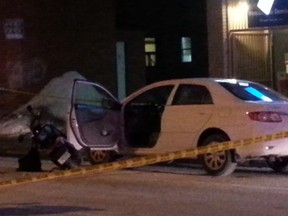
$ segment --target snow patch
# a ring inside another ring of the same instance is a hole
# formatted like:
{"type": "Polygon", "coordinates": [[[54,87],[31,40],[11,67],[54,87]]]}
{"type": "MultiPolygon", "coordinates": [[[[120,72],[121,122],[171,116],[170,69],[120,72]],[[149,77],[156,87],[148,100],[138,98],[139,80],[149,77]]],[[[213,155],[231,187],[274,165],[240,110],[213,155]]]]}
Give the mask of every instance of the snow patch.
{"type": "Polygon", "coordinates": [[[61,128],[65,127],[65,123],[70,106],[70,100],[72,92],[71,93],[74,79],[87,79],[75,71],[67,72],[61,76],[53,79],[36,95],[27,103],[22,106],[8,116],[0,120],[0,136],[9,136],[13,137],[26,132],[29,131],[29,126],[31,119],[31,115],[26,109],[27,106],[30,105],[38,111],[42,110],[44,122],[50,122],[56,125],[61,128]]]}

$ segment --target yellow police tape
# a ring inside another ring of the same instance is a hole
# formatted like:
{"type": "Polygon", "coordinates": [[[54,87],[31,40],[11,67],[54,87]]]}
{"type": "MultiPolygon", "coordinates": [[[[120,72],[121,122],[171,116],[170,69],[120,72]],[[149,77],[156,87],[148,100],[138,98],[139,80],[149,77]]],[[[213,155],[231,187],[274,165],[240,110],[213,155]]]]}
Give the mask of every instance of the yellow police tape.
{"type": "Polygon", "coordinates": [[[234,149],[238,147],[242,147],[263,142],[286,138],[288,137],[288,131],[272,134],[234,141],[229,141],[218,143],[214,143],[207,146],[203,146],[193,149],[172,152],[155,155],[146,156],[129,159],[115,162],[96,165],[75,169],[62,171],[51,173],[47,173],[31,176],[22,177],[10,180],[2,181],[0,183],[0,187],[4,187],[26,183],[33,182],[56,179],[66,177],[96,173],[119,170],[122,169],[154,164],[178,159],[194,157],[198,155],[209,153],[213,153],[221,151],[234,149]]]}
{"type": "MultiPolygon", "coordinates": [[[[9,93],[18,94],[29,96],[36,96],[37,94],[32,92],[18,90],[14,89],[10,89],[2,87],[0,87],[0,91],[9,93]]],[[[52,95],[38,94],[38,96],[41,97],[48,98],[52,98],[58,100],[65,100],[70,98],[58,96],[52,95]]]]}

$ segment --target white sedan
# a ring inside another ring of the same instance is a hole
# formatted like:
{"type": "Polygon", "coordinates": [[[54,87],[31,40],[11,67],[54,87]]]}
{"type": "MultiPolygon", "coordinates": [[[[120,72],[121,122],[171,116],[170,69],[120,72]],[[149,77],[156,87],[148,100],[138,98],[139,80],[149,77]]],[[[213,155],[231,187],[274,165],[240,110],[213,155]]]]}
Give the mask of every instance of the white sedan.
{"type": "MultiPolygon", "coordinates": [[[[107,162],[116,155],[125,155],[129,154],[138,155],[154,154],[189,149],[218,142],[256,137],[281,131],[288,131],[288,99],[275,91],[257,83],[243,80],[206,78],[193,78],[189,79],[169,80],[151,84],[137,91],[129,96],[121,103],[100,84],[82,80],[75,80],[74,84],[68,130],[68,139],[78,149],[88,150],[88,155],[91,163],[107,162]]],[[[266,159],[271,168],[277,171],[284,169],[288,163],[288,139],[281,139],[276,141],[271,141],[211,154],[200,155],[199,160],[208,174],[215,175],[227,175],[233,172],[239,160],[262,157],[266,159]]]]}

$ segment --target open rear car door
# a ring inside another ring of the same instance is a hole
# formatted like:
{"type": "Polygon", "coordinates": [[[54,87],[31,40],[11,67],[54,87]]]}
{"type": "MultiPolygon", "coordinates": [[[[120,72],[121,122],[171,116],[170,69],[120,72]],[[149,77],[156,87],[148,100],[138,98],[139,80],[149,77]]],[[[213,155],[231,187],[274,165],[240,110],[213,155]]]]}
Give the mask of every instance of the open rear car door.
{"type": "Polygon", "coordinates": [[[120,140],[121,134],[120,120],[121,106],[120,102],[107,90],[99,84],[83,80],[75,80],[73,85],[71,103],[70,118],[69,116],[71,130],[78,144],[84,147],[89,147],[90,149],[101,150],[115,150],[118,148],[118,144],[120,140]]]}

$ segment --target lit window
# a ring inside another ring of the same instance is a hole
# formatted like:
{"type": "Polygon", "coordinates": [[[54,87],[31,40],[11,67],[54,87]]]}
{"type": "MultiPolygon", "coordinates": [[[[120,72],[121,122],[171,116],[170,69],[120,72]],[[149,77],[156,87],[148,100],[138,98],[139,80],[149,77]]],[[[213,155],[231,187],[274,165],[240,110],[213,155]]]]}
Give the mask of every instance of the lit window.
{"type": "Polygon", "coordinates": [[[181,40],[182,61],[182,62],[186,63],[184,62],[192,62],[192,55],[191,38],[189,37],[182,37],[181,40]]]}
{"type": "Polygon", "coordinates": [[[145,38],[145,61],[146,67],[156,66],[156,47],[155,38],[149,37],[150,38],[145,38]]]}

